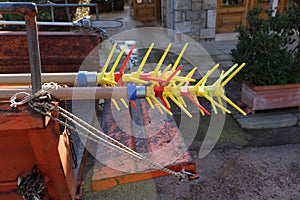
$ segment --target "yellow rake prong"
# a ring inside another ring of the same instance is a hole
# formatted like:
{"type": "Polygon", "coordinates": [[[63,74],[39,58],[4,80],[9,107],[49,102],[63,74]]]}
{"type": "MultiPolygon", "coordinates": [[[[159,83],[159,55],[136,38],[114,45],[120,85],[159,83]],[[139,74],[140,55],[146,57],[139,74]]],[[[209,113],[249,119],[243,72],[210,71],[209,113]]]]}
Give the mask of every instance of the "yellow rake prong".
{"type": "Polygon", "coordinates": [[[165,96],[161,97],[163,98],[166,104],[168,109],[172,108],[171,107],[171,106],[168,100],[165,96]]]}
{"type": "Polygon", "coordinates": [[[204,81],[205,83],[207,79],[220,65],[221,64],[216,64],[212,69],[208,71],[204,77],[195,85],[195,87],[199,87],[204,81]]]}
{"type": "Polygon", "coordinates": [[[125,51],[126,47],[126,45],[124,45],[115,62],[113,66],[110,71],[110,74],[112,74],[116,71],[115,70],[119,63],[125,51]]]}
{"type": "Polygon", "coordinates": [[[154,106],[150,98],[149,97],[145,97],[146,100],[151,108],[154,109],[154,106]]]}
{"type": "Polygon", "coordinates": [[[232,106],[237,110],[243,115],[246,116],[247,115],[246,112],[245,112],[235,104],[227,97],[224,95],[221,96],[221,97],[232,106]]]}
{"type": "Polygon", "coordinates": [[[139,67],[137,71],[139,73],[141,73],[142,69],[144,66],[151,52],[154,45],[154,43],[152,43],[148,49],[139,67]]]}
{"type": "MultiPolygon", "coordinates": [[[[193,74],[194,74],[197,69],[195,66],[185,77],[186,78],[191,78],[193,74]]],[[[182,81],[178,84],[178,88],[179,87],[183,86],[184,83],[189,81],[182,81]]]]}
{"type": "Polygon", "coordinates": [[[224,107],[225,108],[223,104],[222,100],[220,96],[217,96],[218,101],[221,106],[222,106],[221,110],[224,115],[225,113],[224,107]]]}
{"type": "Polygon", "coordinates": [[[231,68],[227,70],[222,77],[222,81],[223,80],[235,69],[238,65],[239,64],[235,64],[231,67],[229,67],[231,68]]]}
{"type": "Polygon", "coordinates": [[[115,99],[111,99],[111,101],[118,111],[120,111],[121,110],[117,103],[115,99]]]}
{"type": "Polygon", "coordinates": [[[221,109],[224,109],[225,112],[229,114],[231,114],[231,112],[227,109],[225,108],[215,101],[209,96],[205,94],[202,96],[207,99],[209,101],[213,103],[213,104],[221,109]]]}
{"type": "Polygon", "coordinates": [[[169,96],[174,103],[186,114],[189,118],[192,118],[192,116],[184,106],[179,102],[178,102],[174,96],[171,95],[169,96]]]}
{"type": "Polygon", "coordinates": [[[167,47],[158,63],[156,67],[155,66],[155,70],[154,70],[157,75],[158,73],[158,72],[167,55],[172,45],[172,43],[169,43],[168,47],[167,47]]]}
{"type": "Polygon", "coordinates": [[[112,48],[108,57],[102,69],[101,73],[105,73],[108,67],[114,52],[116,50],[117,44],[118,43],[115,43],[112,48]]]}
{"type": "Polygon", "coordinates": [[[178,57],[173,66],[172,71],[176,71],[175,70],[177,67],[182,57],[188,46],[188,43],[186,43],[180,53],[178,57]]]}
{"type": "Polygon", "coordinates": [[[124,106],[124,107],[128,109],[129,107],[125,100],[122,98],[120,100],[124,106]]]}
{"type": "MultiPolygon", "coordinates": [[[[200,104],[196,96],[197,95],[191,95],[192,98],[199,104],[200,104]]],[[[201,114],[203,115],[201,116],[205,116],[205,114],[203,110],[199,108],[197,109],[199,109],[201,114]]]]}
{"type": "Polygon", "coordinates": [[[243,63],[228,77],[222,84],[222,86],[224,86],[238,73],[246,64],[247,63],[243,63]]]}

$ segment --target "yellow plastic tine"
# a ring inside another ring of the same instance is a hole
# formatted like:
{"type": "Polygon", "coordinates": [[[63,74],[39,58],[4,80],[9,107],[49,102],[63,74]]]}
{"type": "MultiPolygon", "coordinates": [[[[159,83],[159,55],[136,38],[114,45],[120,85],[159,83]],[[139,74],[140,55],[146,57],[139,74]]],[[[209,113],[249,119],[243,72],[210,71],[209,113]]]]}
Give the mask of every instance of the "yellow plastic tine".
{"type": "Polygon", "coordinates": [[[223,108],[221,108],[223,114],[225,114],[224,107],[222,101],[221,97],[219,95],[217,98],[219,103],[223,108]]]}
{"type": "MultiPolygon", "coordinates": [[[[194,100],[199,104],[200,104],[196,96],[197,95],[191,95],[194,100]]],[[[199,108],[197,109],[199,109],[201,114],[203,115],[201,116],[205,116],[205,114],[203,110],[199,108]]]]}
{"type": "Polygon", "coordinates": [[[139,67],[137,71],[138,72],[140,73],[142,70],[142,69],[144,66],[151,52],[154,45],[154,43],[152,43],[148,49],[139,67]]]}
{"type": "Polygon", "coordinates": [[[197,80],[190,78],[178,76],[175,76],[171,79],[175,81],[182,82],[183,80],[184,83],[189,82],[194,82],[197,80]]]}
{"type": "Polygon", "coordinates": [[[106,82],[106,84],[115,85],[118,83],[116,82],[113,80],[112,80],[105,78],[101,78],[103,82],[106,82]]]}
{"type": "Polygon", "coordinates": [[[163,115],[164,113],[160,105],[158,104],[160,103],[155,103],[155,105],[161,114],[163,115]]]}
{"type": "Polygon", "coordinates": [[[127,103],[126,102],[122,97],[120,100],[124,106],[124,107],[128,109],[129,108],[127,103]]]}
{"type": "Polygon", "coordinates": [[[208,71],[204,77],[195,85],[195,87],[199,87],[203,82],[207,80],[207,79],[220,65],[221,64],[216,64],[212,69],[208,71]]]}
{"type": "Polygon", "coordinates": [[[229,68],[224,74],[223,73],[222,80],[226,78],[238,65],[239,64],[234,64],[231,68],[230,66],[230,70],[229,68]]]}
{"type": "Polygon", "coordinates": [[[171,108],[171,106],[168,100],[165,96],[161,97],[163,98],[167,106],[167,108],[171,108]]]}
{"type": "Polygon", "coordinates": [[[187,105],[184,100],[182,96],[180,96],[179,95],[178,100],[186,109],[187,107],[187,105]]]}
{"type": "Polygon", "coordinates": [[[128,78],[130,82],[133,82],[139,84],[148,84],[148,82],[140,79],[138,79],[134,77],[130,77],[128,78]]]}
{"type": "Polygon", "coordinates": [[[188,43],[186,43],[180,53],[178,57],[173,66],[172,70],[173,70],[174,72],[177,67],[182,57],[188,46],[188,43]]]}
{"type": "Polygon", "coordinates": [[[220,76],[212,85],[212,86],[217,87],[215,86],[220,86],[224,73],[224,70],[222,70],[220,76]]]}
{"type": "Polygon", "coordinates": [[[110,71],[110,74],[113,74],[121,59],[125,51],[126,47],[126,45],[124,45],[115,62],[114,63],[114,64],[110,71]]]}
{"type": "Polygon", "coordinates": [[[247,63],[243,63],[228,77],[222,84],[222,86],[224,86],[238,73],[246,64],[247,63]]]}
{"type": "Polygon", "coordinates": [[[164,70],[161,74],[160,77],[161,78],[167,73],[170,68],[171,68],[172,64],[169,64],[164,70]]]}
{"type": "Polygon", "coordinates": [[[162,115],[164,114],[164,113],[159,104],[159,102],[155,97],[151,96],[151,98],[154,103],[154,104],[162,115]]]}
{"type": "Polygon", "coordinates": [[[101,73],[105,73],[105,72],[107,69],[109,65],[110,61],[117,46],[117,43],[115,43],[112,48],[106,61],[102,69],[101,73]]]}
{"type": "MultiPolygon", "coordinates": [[[[218,113],[216,107],[214,103],[216,101],[211,101],[211,105],[213,109],[215,114],[217,114],[218,113]]],[[[223,108],[222,104],[220,108],[222,109],[223,108]]],[[[211,100],[213,100],[213,97],[211,97],[211,100]]]]}
{"type": "Polygon", "coordinates": [[[159,70],[167,55],[172,45],[172,43],[169,43],[168,47],[166,48],[162,56],[157,65],[158,66],[156,66],[154,71],[157,73],[159,70]]]}
{"type": "Polygon", "coordinates": [[[245,112],[235,104],[227,97],[224,95],[220,96],[233,107],[237,110],[243,115],[246,116],[247,115],[246,112],[245,112]]]}
{"type": "Polygon", "coordinates": [[[117,103],[115,99],[111,99],[111,101],[118,111],[120,111],[121,110],[117,103]]]}
{"type": "Polygon", "coordinates": [[[151,108],[154,109],[154,106],[150,98],[149,97],[145,97],[146,100],[151,108]]]}
{"type": "Polygon", "coordinates": [[[183,105],[179,102],[178,102],[174,96],[171,95],[169,96],[174,103],[186,114],[189,118],[192,118],[192,116],[183,105]]]}
{"type": "Polygon", "coordinates": [[[224,73],[224,71],[222,71],[222,73],[219,78],[213,85],[213,86],[217,86],[215,85],[220,84],[220,82],[228,76],[238,65],[239,64],[234,64],[231,68],[224,73]]]}
{"type": "Polygon", "coordinates": [[[173,113],[164,106],[158,99],[154,97],[153,99],[165,112],[171,116],[173,116],[173,113]]]}
{"type": "Polygon", "coordinates": [[[156,99],[157,100],[159,105],[165,112],[171,116],[173,116],[173,113],[169,110],[167,110],[169,109],[165,107],[160,101],[156,99]]]}
{"type": "Polygon", "coordinates": [[[208,101],[213,102],[215,106],[219,107],[221,110],[223,108],[226,113],[231,114],[231,112],[227,109],[225,108],[215,101],[209,96],[205,94],[202,96],[208,100],[208,101]]]}
{"type": "MultiPolygon", "coordinates": [[[[191,78],[191,77],[195,72],[197,69],[195,66],[185,77],[186,78],[191,78]]],[[[184,83],[188,81],[181,81],[178,85],[179,87],[183,86],[184,83]]]]}

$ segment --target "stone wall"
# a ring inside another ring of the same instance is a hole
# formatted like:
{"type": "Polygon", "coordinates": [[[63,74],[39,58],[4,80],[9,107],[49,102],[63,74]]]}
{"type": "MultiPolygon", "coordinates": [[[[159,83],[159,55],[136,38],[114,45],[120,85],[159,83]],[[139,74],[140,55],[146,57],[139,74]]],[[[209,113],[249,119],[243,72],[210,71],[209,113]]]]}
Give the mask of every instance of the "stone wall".
{"type": "Polygon", "coordinates": [[[198,41],[203,40],[210,40],[215,38],[216,26],[216,20],[217,0],[166,0],[162,0],[162,22],[163,26],[167,28],[172,28],[174,25],[174,29],[188,35],[194,39],[198,41]],[[174,2],[174,11],[172,8],[172,1],[174,2]],[[174,24],[172,18],[174,14],[174,24]]]}

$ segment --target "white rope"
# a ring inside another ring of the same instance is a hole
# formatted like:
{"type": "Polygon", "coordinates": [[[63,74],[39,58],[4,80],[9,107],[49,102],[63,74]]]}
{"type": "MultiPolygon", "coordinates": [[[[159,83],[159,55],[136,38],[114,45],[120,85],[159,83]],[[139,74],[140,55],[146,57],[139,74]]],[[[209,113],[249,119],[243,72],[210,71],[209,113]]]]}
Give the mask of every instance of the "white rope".
{"type": "Polygon", "coordinates": [[[39,91],[34,95],[24,92],[17,93],[10,98],[11,106],[14,107],[27,103],[32,109],[41,114],[49,117],[53,120],[66,127],[72,130],[78,132],[82,136],[111,149],[120,152],[133,158],[153,168],[158,169],[167,173],[171,174],[180,179],[186,181],[188,180],[188,176],[193,174],[184,171],[184,169],[180,172],[176,172],[169,169],[159,164],[153,162],[149,159],[138,153],[132,149],[123,144],[99,130],[89,124],[75,115],[60,107],[51,102],[50,92],[56,90],[59,86],[55,83],[51,82],[51,83],[44,84],[43,89],[39,91]],[[74,124],[75,126],[80,128],[80,130],[61,120],[55,117],[54,117],[49,113],[53,111],[56,112],[60,115],[74,124]],[[25,96],[22,100],[16,101],[19,95],[25,96]],[[46,101],[40,101],[44,99],[46,101]]]}
{"type": "Polygon", "coordinates": [[[181,172],[176,172],[168,169],[158,164],[154,163],[150,160],[144,157],[140,154],[129,148],[123,144],[112,138],[99,130],[88,124],[79,118],[77,118],[84,122],[85,125],[81,124],[70,116],[68,114],[70,114],[69,112],[65,110],[58,106],[55,106],[55,110],[54,108],[53,111],[57,112],[62,116],[71,122],[78,127],[83,130],[81,131],[77,128],[76,128],[57,118],[56,118],[40,109],[30,102],[29,101],[29,105],[36,111],[44,115],[49,117],[53,120],[68,128],[72,129],[72,130],[77,132],[82,136],[87,138],[97,143],[116,151],[120,152],[133,158],[147,165],[165,172],[169,174],[171,174],[177,177],[178,178],[186,180],[187,178],[185,174],[181,172]],[[91,131],[90,129],[91,129],[102,136],[105,136],[106,139],[103,138],[91,131]],[[89,133],[87,134],[83,133],[85,132],[89,133]],[[59,112],[62,111],[63,109],[63,112],[59,112]],[[87,125],[87,127],[84,126],[87,125]]]}

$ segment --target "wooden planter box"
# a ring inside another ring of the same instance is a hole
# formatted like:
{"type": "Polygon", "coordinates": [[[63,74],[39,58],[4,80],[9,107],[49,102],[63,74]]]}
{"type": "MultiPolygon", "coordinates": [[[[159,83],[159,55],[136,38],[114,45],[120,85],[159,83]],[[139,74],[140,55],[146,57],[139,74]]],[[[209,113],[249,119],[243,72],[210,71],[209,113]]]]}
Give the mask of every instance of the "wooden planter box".
{"type": "Polygon", "coordinates": [[[264,110],[280,108],[296,107],[300,107],[300,84],[273,85],[267,86],[250,86],[243,82],[242,87],[242,101],[249,109],[253,113],[258,110],[264,110]]]}

